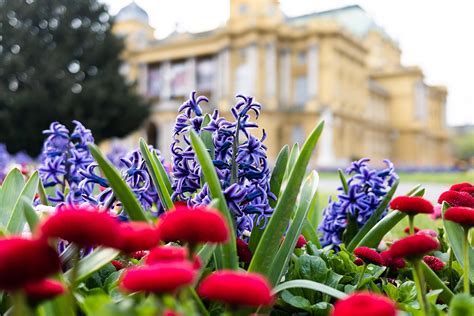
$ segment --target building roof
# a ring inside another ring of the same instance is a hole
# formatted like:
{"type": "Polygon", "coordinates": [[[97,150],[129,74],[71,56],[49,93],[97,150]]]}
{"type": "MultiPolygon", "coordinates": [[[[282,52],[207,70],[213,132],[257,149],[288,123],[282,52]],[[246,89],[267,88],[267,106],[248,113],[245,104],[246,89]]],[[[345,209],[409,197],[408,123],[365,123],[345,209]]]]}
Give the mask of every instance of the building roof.
{"type": "Polygon", "coordinates": [[[129,4],[121,9],[116,16],[116,21],[138,20],[139,21],[144,23],[148,23],[149,19],[148,15],[144,9],[139,6],[134,1],[129,4]]]}
{"type": "Polygon", "coordinates": [[[363,38],[371,31],[377,31],[385,37],[393,41],[383,28],[376,24],[372,17],[361,7],[358,5],[352,5],[324,11],[316,12],[304,15],[293,17],[287,17],[286,21],[290,24],[298,26],[299,25],[303,25],[309,21],[316,19],[327,19],[335,21],[348,31],[356,36],[363,38]]]}

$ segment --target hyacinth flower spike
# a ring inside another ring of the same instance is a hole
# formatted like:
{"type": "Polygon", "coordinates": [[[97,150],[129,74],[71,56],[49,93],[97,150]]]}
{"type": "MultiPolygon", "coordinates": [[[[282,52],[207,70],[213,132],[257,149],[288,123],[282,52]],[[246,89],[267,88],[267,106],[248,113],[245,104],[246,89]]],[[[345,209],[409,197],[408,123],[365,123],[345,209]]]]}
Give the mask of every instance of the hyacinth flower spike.
{"type": "Polygon", "coordinates": [[[393,209],[407,214],[409,219],[409,231],[411,235],[415,235],[414,217],[418,214],[431,214],[434,212],[434,208],[432,204],[427,200],[420,197],[414,196],[400,196],[393,199],[390,203],[390,207],[393,209]]]}
{"type": "Polygon", "coordinates": [[[445,211],[444,215],[445,219],[459,224],[463,227],[464,232],[463,241],[463,247],[464,269],[463,277],[464,279],[464,291],[466,294],[470,294],[470,282],[469,249],[470,245],[468,239],[469,231],[474,225],[474,209],[467,207],[451,207],[445,211]]]}

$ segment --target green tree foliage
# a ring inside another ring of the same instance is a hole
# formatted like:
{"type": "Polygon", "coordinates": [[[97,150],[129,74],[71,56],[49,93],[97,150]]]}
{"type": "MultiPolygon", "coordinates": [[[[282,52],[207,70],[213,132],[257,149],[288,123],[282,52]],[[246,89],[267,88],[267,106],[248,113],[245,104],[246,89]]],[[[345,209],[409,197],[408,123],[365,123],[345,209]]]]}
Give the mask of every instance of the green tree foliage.
{"type": "Polygon", "coordinates": [[[469,160],[473,158],[474,158],[474,131],[458,136],[454,140],[456,156],[460,159],[465,160],[469,160]]]}
{"type": "Polygon", "coordinates": [[[57,120],[69,125],[75,119],[80,121],[93,131],[96,141],[115,136],[123,136],[137,128],[148,115],[149,109],[134,91],[133,86],[125,81],[124,77],[119,74],[119,69],[122,63],[120,56],[124,47],[124,41],[110,32],[114,21],[109,15],[105,6],[96,0],[0,0],[0,142],[6,143],[10,152],[25,150],[32,155],[38,155],[43,137],[41,131],[49,126],[50,122],[57,120]]]}

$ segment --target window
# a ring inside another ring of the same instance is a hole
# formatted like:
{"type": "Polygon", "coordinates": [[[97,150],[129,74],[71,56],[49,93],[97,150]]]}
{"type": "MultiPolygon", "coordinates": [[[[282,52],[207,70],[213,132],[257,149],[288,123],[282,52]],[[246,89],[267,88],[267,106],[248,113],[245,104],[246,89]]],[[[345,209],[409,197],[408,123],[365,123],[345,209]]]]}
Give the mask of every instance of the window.
{"type": "Polygon", "coordinates": [[[148,84],[147,91],[149,96],[159,96],[161,91],[163,88],[164,81],[162,68],[158,65],[151,65],[153,66],[149,66],[148,73],[148,84]]]}
{"type": "Polygon", "coordinates": [[[427,109],[428,111],[427,104],[427,90],[425,84],[420,79],[415,85],[415,92],[414,90],[415,97],[414,104],[415,108],[414,111],[414,115],[416,120],[425,121],[427,117],[427,109]]]}
{"type": "Polygon", "coordinates": [[[307,100],[307,79],[306,75],[301,75],[296,78],[295,85],[295,105],[298,106],[304,106],[307,100]]]}
{"type": "Polygon", "coordinates": [[[297,63],[301,65],[304,64],[306,64],[307,60],[307,56],[306,51],[299,51],[297,55],[297,63]]]}
{"type": "Polygon", "coordinates": [[[242,14],[246,14],[248,11],[248,5],[246,4],[240,4],[239,8],[239,12],[242,14]]]}
{"type": "Polygon", "coordinates": [[[171,68],[170,80],[171,88],[171,96],[173,97],[182,96],[186,96],[188,92],[186,64],[183,62],[172,63],[171,68]]]}
{"type": "Polygon", "coordinates": [[[295,145],[295,143],[301,144],[300,145],[304,143],[305,139],[305,132],[303,126],[299,125],[294,125],[292,131],[292,141],[295,145]]]}
{"type": "Polygon", "coordinates": [[[216,72],[214,60],[211,58],[206,58],[204,59],[198,60],[196,68],[196,83],[198,91],[211,91],[214,85],[214,73],[216,72]]]}

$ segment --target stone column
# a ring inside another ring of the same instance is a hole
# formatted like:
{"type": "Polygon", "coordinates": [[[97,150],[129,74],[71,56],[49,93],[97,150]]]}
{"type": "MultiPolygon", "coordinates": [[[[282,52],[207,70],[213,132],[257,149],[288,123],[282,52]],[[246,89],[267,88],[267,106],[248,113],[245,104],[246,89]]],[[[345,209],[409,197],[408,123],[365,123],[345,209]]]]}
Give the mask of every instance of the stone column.
{"type": "Polygon", "coordinates": [[[193,58],[189,58],[186,62],[186,73],[187,89],[189,92],[197,89],[196,78],[196,58],[192,57],[193,58]]]}
{"type": "Polygon", "coordinates": [[[291,55],[289,49],[285,49],[280,52],[280,80],[280,107],[287,107],[290,102],[290,95],[291,73],[291,55]]]}
{"type": "Polygon", "coordinates": [[[322,138],[321,136],[319,147],[319,154],[317,159],[317,163],[319,166],[330,167],[335,166],[337,163],[336,158],[334,154],[334,139],[333,135],[334,131],[334,115],[329,107],[325,107],[321,114],[321,119],[325,121],[324,134],[322,138]]]}
{"type": "Polygon", "coordinates": [[[230,48],[225,48],[217,55],[217,78],[216,82],[217,90],[216,99],[220,101],[221,100],[227,100],[229,92],[230,72],[230,48]]]}
{"type": "Polygon", "coordinates": [[[170,83],[171,77],[171,63],[168,61],[166,61],[161,65],[162,69],[161,69],[163,76],[163,84],[162,88],[160,92],[160,96],[163,100],[167,100],[170,99],[171,93],[171,81],[170,83]]]}
{"type": "Polygon", "coordinates": [[[276,74],[276,69],[277,65],[276,61],[276,48],[274,43],[269,43],[266,45],[265,52],[265,97],[268,99],[274,98],[277,89],[276,85],[277,81],[276,74]]]}
{"type": "Polygon", "coordinates": [[[143,63],[139,63],[138,65],[137,74],[138,88],[138,92],[143,95],[146,95],[148,92],[148,69],[147,64],[143,63]]]}
{"type": "Polygon", "coordinates": [[[253,44],[246,48],[247,52],[247,62],[248,78],[249,82],[246,86],[248,91],[243,91],[251,96],[256,96],[258,92],[257,89],[257,83],[258,73],[260,68],[258,62],[258,49],[257,44],[253,43],[253,44]]]}

